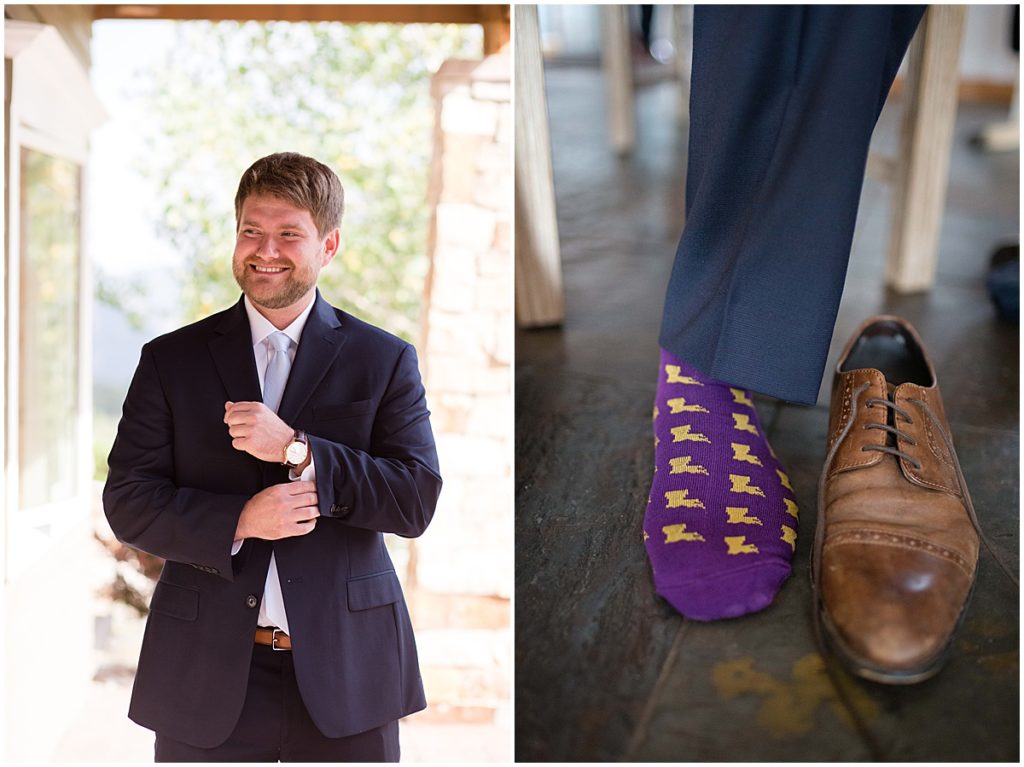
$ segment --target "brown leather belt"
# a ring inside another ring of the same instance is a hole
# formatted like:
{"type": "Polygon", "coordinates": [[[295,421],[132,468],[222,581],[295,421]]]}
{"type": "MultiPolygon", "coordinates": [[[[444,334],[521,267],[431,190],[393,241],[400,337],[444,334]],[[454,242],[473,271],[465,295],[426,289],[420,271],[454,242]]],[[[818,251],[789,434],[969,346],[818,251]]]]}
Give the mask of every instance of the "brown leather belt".
{"type": "Polygon", "coordinates": [[[255,643],[270,646],[276,651],[290,651],[292,648],[290,637],[279,628],[268,628],[258,627],[255,632],[255,643]]]}

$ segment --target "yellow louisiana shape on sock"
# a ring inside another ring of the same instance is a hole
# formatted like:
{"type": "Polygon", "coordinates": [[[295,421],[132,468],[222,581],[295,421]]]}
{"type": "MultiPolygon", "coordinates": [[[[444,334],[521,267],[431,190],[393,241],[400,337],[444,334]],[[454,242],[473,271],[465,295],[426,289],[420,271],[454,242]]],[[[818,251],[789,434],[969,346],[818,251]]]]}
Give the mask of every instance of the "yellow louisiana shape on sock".
{"type": "Polygon", "coordinates": [[[746,395],[744,390],[736,388],[730,387],[730,390],[734,398],[734,403],[743,405],[753,407],[753,403],[746,395]]]}
{"type": "Polygon", "coordinates": [[[732,413],[732,417],[734,421],[734,428],[737,430],[749,432],[756,435],[759,434],[755,426],[750,423],[750,416],[745,414],[732,413]]]}
{"type": "Polygon", "coordinates": [[[708,470],[703,466],[695,464],[691,464],[692,456],[683,456],[670,459],[670,474],[674,474],[689,473],[693,474],[697,473],[707,475],[709,474],[708,470]]]}
{"type": "Polygon", "coordinates": [[[706,435],[695,432],[691,432],[692,425],[682,425],[684,426],[675,427],[671,429],[673,437],[673,442],[695,441],[699,442],[712,443],[706,435]]]}
{"type": "Polygon", "coordinates": [[[781,470],[775,469],[780,479],[782,486],[792,491],[794,490],[786,473],[781,470]]]}
{"type": "Polygon", "coordinates": [[[726,536],[724,540],[728,548],[727,554],[734,555],[752,553],[759,553],[757,546],[753,544],[745,544],[746,536],[726,536]]]}
{"type": "Polygon", "coordinates": [[[753,464],[758,466],[762,466],[760,459],[750,453],[751,446],[739,443],[730,443],[734,453],[733,455],[733,459],[739,461],[753,464]]]}
{"type": "Polygon", "coordinates": [[[666,400],[666,403],[670,409],[670,414],[677,414],[683,412],[694,412],[709,413],[708,409],[698,404],[687,404],[685,398],[679,397],[666,400]]]}
{"type": "Polygon", "coordinates": [[[798,506],[793,500],[786,498],[784,500],[785,508],[785,512],[789,514],[795,518],[798,518],[798,506]]]}
{"type": "Polygon", "coordinates": [[[748,516],[749,509],[745,507],[727,507],[726,512],[728,516],[728,524],[742,524],[763,525],[762,521],[756,517],[748,516]]]}
{"type": "Polygon", "coordinates": [[[794,551],[796,546],[796,530],[785,525],[782,525],[782,535],[781,540],[790,544],[794,551]]]}
{"type": "Polygon", "coordinates": [[[662,530],[666,537],[665,543],[673,543],[683,541],[705,541],[704,537],[696,532],[686,532],[686,524],[677,524],[673,525],[664,526],[662,530]]]}
{"type": "Polygon", "coordinates": [[[731,488],[731,492],[738,493],[742,493],[765,497],[764,492],[758,487],[750,484],[750,477],[741,475],[730,474],[729,477],[732,484],[731,488]]]}
{"type": "Polygon", "coordinates": [[[666,491],[665,496],[668,509],[681,507],[692,508],[705,508],[703,504],[699,499],[688,497],[688,490],[683,490],[674,491],[666,491]]]}
{"type": "Polygon", "coordinates": [[[665,370],[667,377],[667,383],[679,383],[702,386],[704,385],[693,377],[681,375],[681,367],[674,365],[666,365],[665,370]]]}

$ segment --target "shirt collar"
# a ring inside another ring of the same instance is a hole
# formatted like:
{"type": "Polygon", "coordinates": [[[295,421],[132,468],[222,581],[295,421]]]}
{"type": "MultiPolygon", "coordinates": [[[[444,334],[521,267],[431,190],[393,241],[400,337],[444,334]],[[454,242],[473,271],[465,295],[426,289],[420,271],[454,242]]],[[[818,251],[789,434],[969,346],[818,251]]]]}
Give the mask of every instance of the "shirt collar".
{"type": "MultiPolygon", "coordinates": [[[[270,335],[279,330],[267,318],[262,315],[250,301],[248,296],[244,296],[244,304],[250,326],[253,345],[254,347],[262,342],[270,335]]],[[[288,326],[282,330],[296,345],[299,343],[304,327],[315,302],[315,293],[308,305],[296,319],[288,326]]]]}

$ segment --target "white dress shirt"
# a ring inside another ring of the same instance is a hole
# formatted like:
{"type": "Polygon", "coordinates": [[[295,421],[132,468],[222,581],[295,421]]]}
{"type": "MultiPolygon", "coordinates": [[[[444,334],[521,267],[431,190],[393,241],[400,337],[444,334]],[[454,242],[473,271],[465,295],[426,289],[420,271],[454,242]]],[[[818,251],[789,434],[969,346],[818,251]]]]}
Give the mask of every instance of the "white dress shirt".
{"type": "MultiPolygon", "coordinates": [[[[259,609],[258,626],[277,627],[290,634],[275,558],[272,553],[262,601],[259,609]]],[[[279,330],[257,310],[246,296],[244,303],[250,326],[255,359],[261,391],[263,391],[265,375],[272,350],[267,338],[279,330]]],[[[315,300],[315,296],[300,315],[286,328],[281,329],[293,342],[288,349],[293,364],[305,324],[311,311],[315,300]]],[[[290,470],[289,475],[290,480],[315,481],[315,468],[310,455],[310,463],[298,477],[290,470]]],[[[239,540],[234,542],[231,555],[235,555],[240,550],[243,542],[239,540]]]]}

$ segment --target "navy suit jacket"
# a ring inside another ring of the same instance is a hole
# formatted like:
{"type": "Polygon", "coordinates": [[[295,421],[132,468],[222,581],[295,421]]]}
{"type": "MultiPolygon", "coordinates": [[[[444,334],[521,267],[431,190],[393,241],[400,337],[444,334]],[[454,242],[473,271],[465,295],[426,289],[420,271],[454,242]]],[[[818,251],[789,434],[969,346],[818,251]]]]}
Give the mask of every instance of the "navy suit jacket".
{"type": "Polygon", "coordinates": [[[225,742],[239,718],[245,695],[257,618],[272,550],[275,555],[292,636],[295,673],[305,703],[315,724],[327,737],[348,737],[426,707],[412,630],[400,584],[382,538],[383,531],[414,538],[423,532],[432,517],[441,485],[435,447],[414,347],[329,305],[316,293],[278,413],[286,423],[307,433],[316,468],[320,518],[311,534],[274,541],[248,539],[234,558],[230,554],[237,522],[246,500],[268,486],[288,481],[286,467],[261,461],[233,448],[223,417],[225,401],[261,401],[250,330],[243,303],[147,343],[124,404],[103,497],[106,516],[118,540],[167,560],[151,602],[129,713],[133,721],[174,739],[207,749],[225,742]]]}

